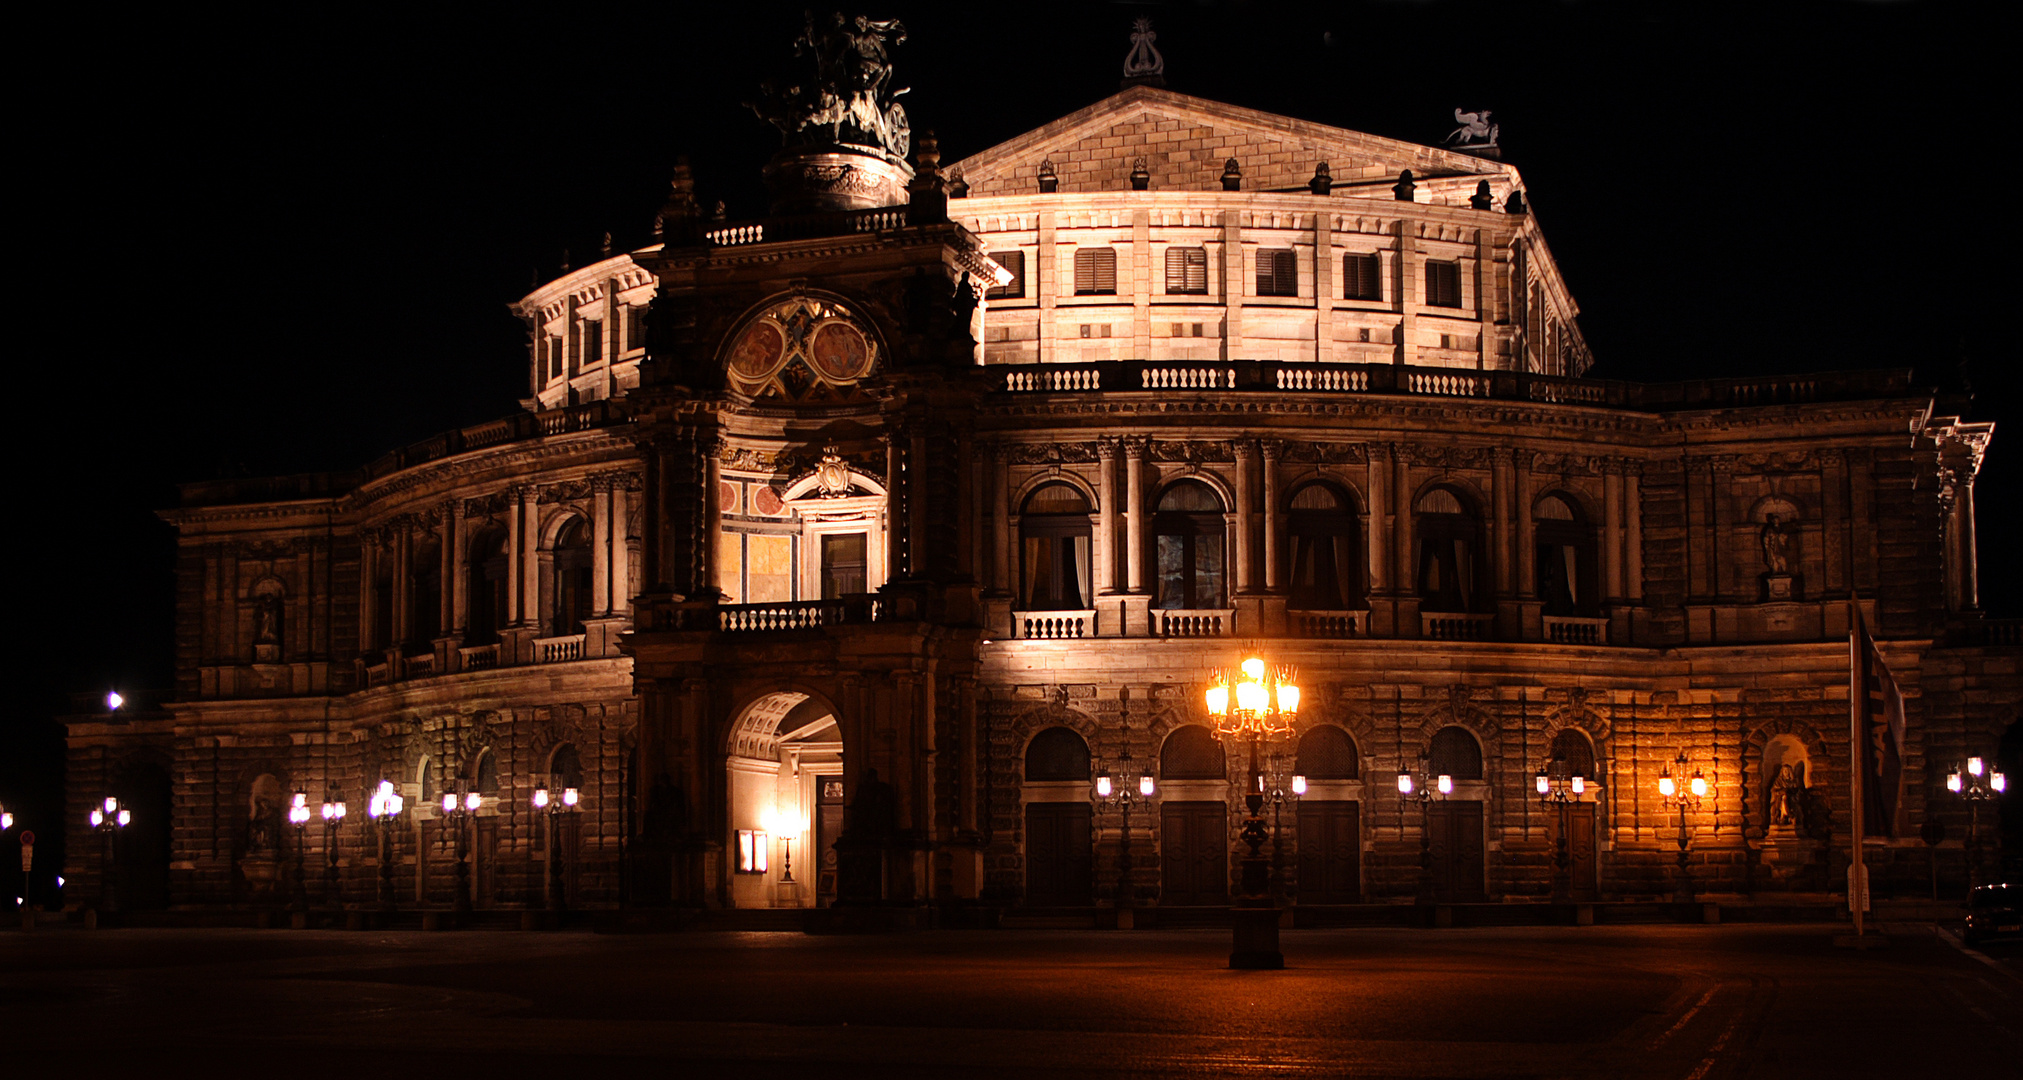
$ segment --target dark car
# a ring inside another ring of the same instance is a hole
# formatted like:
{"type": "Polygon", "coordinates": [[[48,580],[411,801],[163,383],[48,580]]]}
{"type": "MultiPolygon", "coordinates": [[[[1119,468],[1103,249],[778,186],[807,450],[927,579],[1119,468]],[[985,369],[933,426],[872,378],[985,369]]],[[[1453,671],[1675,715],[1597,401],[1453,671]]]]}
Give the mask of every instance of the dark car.
{"type": "Polygon", "coordinates": [[[1972,892],[1963,940],[1970,945],[1997,938],[2023,938],[2023,886],[2008,884],[1980,886],[1972,892]]]}

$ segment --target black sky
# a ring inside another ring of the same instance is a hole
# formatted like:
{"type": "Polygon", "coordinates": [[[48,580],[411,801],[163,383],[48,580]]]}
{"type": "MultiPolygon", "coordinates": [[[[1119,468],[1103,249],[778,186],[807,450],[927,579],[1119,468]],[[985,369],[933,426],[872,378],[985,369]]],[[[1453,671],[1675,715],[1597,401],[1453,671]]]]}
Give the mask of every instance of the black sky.
{"type": "MultiPolygon", "coordinates": [[[[70,6],[19,28],[25,71],[11,124],[26,189],[13,206],[17,392],[10,453],[28,513],[17,515],[16,706],[0,723],[0,797],[49,775],[47,719],[62,693],[167,684],[171,543],[152,510],[172,504],[174,483],[223,475],[350,468],[399,444],[514,410],[526,391],[522,330],[504,307],[571,250],[581,264],[609,229],[620,246],[642,243],[677,153],[692,157],[704,198],[726,200],[733,218],[763,212],[758,173],[776,138],[739,103],[788,58],[800,4],[467,4],[457,10],[314,3],[214,11],[70,6]]],[[[1994,167],[2018,142],[1994,74],[2015,28],[1991,3],[1338,3],[1004,4],[882,3],[864,12],[904,19],[910,37],[895,55],[915,129],[932,128],[955,159],[1114,93],[1133,17],[1153,17],[1173,90],[1406,140],[1438,141],[1457,106],[1493,109],[1575,297],[1602,376],[1637,379],[1876,366],[1915,366],[1932,385],[1972,382],[1978,419],[2013,414],[2014,179],[1994,167]]],[[[1998,438],[1981,486],[1987,605],[2018,613],[2016,463],[1998,438]]]]}

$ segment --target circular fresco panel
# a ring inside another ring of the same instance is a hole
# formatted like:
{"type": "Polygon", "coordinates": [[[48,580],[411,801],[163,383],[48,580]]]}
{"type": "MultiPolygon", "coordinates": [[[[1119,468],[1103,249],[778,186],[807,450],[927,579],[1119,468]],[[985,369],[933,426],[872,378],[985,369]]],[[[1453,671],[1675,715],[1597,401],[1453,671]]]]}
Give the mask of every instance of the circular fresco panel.
{"type": "Polygon", "coordinates": [[[867,374],[871,365],[871,348],[863,333],[847,321],[829,321],[816,330],[809,349],[809,358],[816,371],[829,381],[840,382],[855,380],[867,374]]]}
{"type": "Polygon", "coordinates": [[[740,335],[730,351],[729,366],[732,373],[743,379],[753,381],[764,379],[775,371],[784,358],[785,340],[781,330],[771,322],[763,319],[754,322],[740,335]]]}

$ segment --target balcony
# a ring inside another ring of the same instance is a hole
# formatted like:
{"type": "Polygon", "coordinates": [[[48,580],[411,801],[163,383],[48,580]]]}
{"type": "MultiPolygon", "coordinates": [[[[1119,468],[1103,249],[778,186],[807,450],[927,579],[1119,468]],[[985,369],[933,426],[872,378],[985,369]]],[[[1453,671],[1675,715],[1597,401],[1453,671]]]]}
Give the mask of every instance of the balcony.
{"type": "Polygon", "coordinates": [[[1235,633],[1234,609],[1205,610],[1164,609],[1151,611],[1152,628],[1154,636],[1165,638],[1225,637],[1235,633]]]}
{"type": "Polygon", "coordinates": [[[1428,639],[1450,641],[1489,641],[1495,638],[1493,614],[1421,612],[1421,636],[1428,639]]]}
{"type": "Polygon", "coordinates": [[[1366,637],[1368,632],[1367,610],[1326,611],[1322,610],[1295,610],[1288,613],[1292,636],[1304,638],[1324,638],[1341,639],[1366,637]]]}
{"type": "Polygon", "coordinates": [[[584,659],[586,634],[578,634],[546,638],[537,638],[533,640],[535,662],[541,664],[565,662],[584,659]]]}
{"type": "Polygon", "coordinates": [[[495,643],[487,645],[463,647],[459,649],[460,669],[464,671],[475,671],[490,670],[499,667],[499,645],[495,643]]]}
{"type": "Polygon", "coordinates": [[[1582,645],[1608,645],[1609,619],[1603,618],[1542,616],[1543,635],[1546,640],[1555,644],[1582,645]]]}
{"type": "Polygon", "coordinates": [[[1025,639],[1076,639],[1095,636],[1095,610],[1080,610],[1078,611],[1030,612],[1015,613],[1014,618],[1019,637],[1025,639]]]}

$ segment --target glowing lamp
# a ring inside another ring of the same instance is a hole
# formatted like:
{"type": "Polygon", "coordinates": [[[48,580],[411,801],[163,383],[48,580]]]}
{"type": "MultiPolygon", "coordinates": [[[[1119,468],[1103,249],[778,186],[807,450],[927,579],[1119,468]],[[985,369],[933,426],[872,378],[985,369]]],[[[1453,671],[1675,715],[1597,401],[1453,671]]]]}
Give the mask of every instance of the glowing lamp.
{"type": "MultiPolygon", "coordinates": [[[[1255,714],[1264,712],[1268,705],[1269,697],[1265,686],[1261,681],[1247,680],[1238,684],[1236,688],[1237,708],[1243,712],[1255,714]]],[[[1246,668],[1252,662],[1246,661],[1246,668]]]]}
{"type": "Polygon", "coordinates": [[[1096,794],[1102,798],[1109,798],[1112,794],[1112,778],[1106,769],[1096,777],[1096,794]]]}
{"type": "MultiPolygon", "coordinates": [[[[1151,797],[1155,791],[1155,785],[1154,778],[1149,775],[1142,775],[1139,779],[1139,791],[1142,797],[1151,797]]],[[[1998,791],[2000,774],[1997,774],[1998,780],[1998,791]]]]}
{"type": "Polygon", "coordinates": [[[1704,797],[1707,792],[1707,783],[1704,777],[1697,773],[1690,781],[1690,788],[1692,795],[1696,798],[1704,797]]]}
{"type": "Polygon", "coordinates": [[[1983,774],[1984,766],[1983,758],[1976,756],[1972,756],[1967,759],[1967,771],[1973,776],[1978,778],[1983,774]]]}
{"type": "Polygon", "coordinates": [[[0,811],[0,830],[10,829],[14,822],[14,818],[11,812],[0,811]]]}
{"type": "Polygon", "coordinates": [[[1242,661],[1241,670],[1248,680],[1262,683],[1264,676],[1264,663],[1261,658],[1252,657],[1242,661]]]}
{"type": "Polygon", "coordinates": [[[1453,790],[1453,779],[1451,775],[1443,774],[1438,776],[1437,781],[1437,790],[1442,796],[1451,794],[1453,790]]]}
{"type": "Polygon", "coordinates": [[[1293,776],[1291,784],[1291,791],[1296,796],[1303,796],[1307,790],[1307,782],[1305,776],[1297,774],[1293,776]]]}
{"type": "Polygon", "coordinates": [[[2006,779],[2005,774],[1999,771],[1993,771],[1990,777],[1990,787],[1998,793],[2006,791],[2006,779]]]}
{"type": "Polygon", "coordinates": [[[117,711],[123,707],[125,700],[122,695],[115,691],[110,691],[106,696],[106,704],[109,711],[117,711]]]}
{"type": "Polygon", "coordinates": [[[1668,798],[1674,797],[1677,792],[1676,782],[1666,770],[1658,780],[1658,787],[1661,797],[1668,798]]]}
{"type": "Polygon", "coordinates": [[[447,792],[442,795],[441,802],[441,806],[443,814],[448,814],[454,812],[457,807],[457,800],[456,795],[452,792],[447,792]]]}
{"type": "Polygon", "coordinates": [[[467,811],[474,812],[480,808],[482,797],[480,793],[476,792],[469,792],[465,798],[465,806],[467,811]]]}
{"type": "Polygon", "coordinates": [[[118,806],[118,800],[114,797],[107,797],[103,803],[103,810],[106,815],[110,815],[114,813],[118,806]]]}
{"type": "Polygon", "coordinates": [[[532,805],[537,809],[547,808],[550,800],[549,792],[545,785],[536,788],[532,796],[532,805]]]}
{"type": "Polygon", "coordinates": [[[131,812],[125,809],[120,809],[117,813],[116,823],[122,828],[130,824],[131,820],[131,812]]]}
{"type": "Polygon", "coordinates": [[[1948,772],[1946,779],[1946,787],[1950,792],[1957,793],[1961,791],[1962,785],[1961,774],[1957,770],[1948,772]]]}
{"type": "Polygon", "coordinates": [[[574,807],[579,802],[579,794],[578,789],[571,787],[565,787],[563,794],[563,802],[565,806],[574,807]]]}
{"type": "Polygon", "coordinates": [[[1217,682],[1206,690],[1206,705],[1211,716],[1218,717],[1226,717],[1229,710],[1229,688],[1226,683],[1217,682]]]}
{"type": "Polygon", "coordinates": [[[1576,775],[1571,777],[1571,790],[1576,796],[1585,792],[1585,782],[1582,776],[1576,775]]]}
{"type": "Polygon", "coordinates": [[[1300,689],[1296,684],[1282,682],[1277,685],[1277,695],[1279,711],[1288,715],[1297,713],[1301,694],[1300,689]]]}
{"type": "Polygon", "coordinates": [[[1400,771],[1397,775],[1397,787],[1401,795],[1411,795],[1414,787],[1412,776],[1408,772],[1400,771]]]}
{"type": "Polygon", "coordinates": [[[95,807],[90,813],[89,817],[90,823],[94,828],[99,827],[103,824],[104,818],[104,812],[95,807]]]}
{"type": "Polygon", "coordinates": [[[1535,780],[1536,792],[1542,796],[1550,793],[1550,780],[1547,773],[1541,769],[1536,773],[1535,780]]]}

